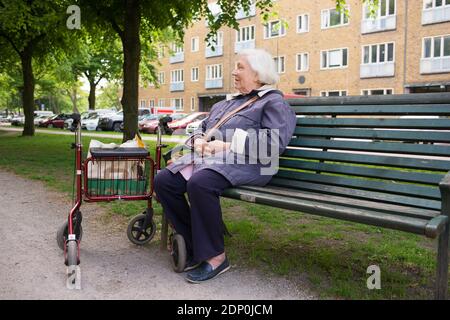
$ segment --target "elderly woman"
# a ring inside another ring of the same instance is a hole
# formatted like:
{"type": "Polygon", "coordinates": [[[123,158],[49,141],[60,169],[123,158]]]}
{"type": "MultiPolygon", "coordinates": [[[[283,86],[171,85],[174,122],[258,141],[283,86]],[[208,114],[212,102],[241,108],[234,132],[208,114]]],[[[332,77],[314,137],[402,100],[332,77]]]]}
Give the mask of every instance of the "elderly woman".
{"type": "Polygon", "coordinates": [[[192,138],[194,147],[193,152],[170,162],[166,168],[157,174],[154,183],[155,191],[167,217],[176,231],[184,237],[186,243],[188,258],[185,270],[187,282],[198,283],[211,279],[229,269],[230,265],[224,250],[224,231],[219,197],[225,189],[233,186],[246,185],[262,186],[267,184],[276,170],[269,170],[274,160],[278,164],[278,155],[283,152],[292,136],[296,123],[295,114],[283,97],[282,93],[273,87],[278,81],[278,76],[273,59],[266,51],[258,49],[240,51],[235,69],[232,73],[235,88],[238,92],[213,106],[209,116],[202,124],[201,134],[195,133],[192,138]],[[189,204],[184,196],[186,192],[189,199],[189,204]],[[260,150],[270,150],[268,155],[260,150]]]}

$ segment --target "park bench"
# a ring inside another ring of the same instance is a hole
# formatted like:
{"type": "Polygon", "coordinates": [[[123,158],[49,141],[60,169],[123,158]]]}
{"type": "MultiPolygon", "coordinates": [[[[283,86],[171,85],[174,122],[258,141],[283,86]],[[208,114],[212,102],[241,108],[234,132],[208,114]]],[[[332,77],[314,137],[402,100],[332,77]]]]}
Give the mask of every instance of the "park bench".
{"type": "Polygon", "coordinates": [[[437,273],[435,299],[446,299],[448,284],[448,258],[450,194],[450,106],[450,93],[311,98],[288,100],[297,115],[297,125],[294,136],[285,152],[280,156],[279,171],[265,187],[244,186],[225,190],[224,197],[317,215],[423,235],[430,238],[438,238],[437,273]]]}

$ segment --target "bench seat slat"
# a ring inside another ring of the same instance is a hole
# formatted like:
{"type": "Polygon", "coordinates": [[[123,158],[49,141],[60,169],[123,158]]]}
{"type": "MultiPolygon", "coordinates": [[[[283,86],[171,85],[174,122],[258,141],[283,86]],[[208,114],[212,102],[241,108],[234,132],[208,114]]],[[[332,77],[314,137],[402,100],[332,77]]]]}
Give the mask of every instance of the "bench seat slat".
{"type": "Polygon", "coordinates": [[[274,177],[269,183],[270,186],[276,186],[288,188],[294,190],[303,190],[307,191],[320,192],[324,194],[337,195],[344,195],[358,199],[375,200],[384,203],[404,205],[433,210],[441,210],[441,205],[440,201],[399,195],[395,195],[391,193],[387,193],[372,191],[361,190],[347,187],[333,186],[303,181],[298,181],[285,179],[274,177]]]}
{"type": "Polygon", "coordinates": [[[304,172],[287,171],[287,170],[280,169],[275,176],[287,179],[306,181],[338,186],[347,186],[364,190],[370,190],[394,193],[395,194],[405,195],[417,197],[434,199],[438,200],[442,197],[438,188],[426,187],[410,184],[390,183],[373,180],[349,178],[341,176],[308,173],[304,172]]]}
{"type": "Polygon", "coordinates": [[[371,139],[409,141],[418,141],[433,142],[450,143],[450,131],[443,132],[419,130],[412,130],[408,129],[402,130],[386,130],[364,129],[321,128],[308,127],[297,127],[293,135],[300,136],[329,137],[342,138],[371,139]]]}
{"type": "Polygon", "coordinates": [[[428,184],[433,184],[437,186],[444,176],[444,174],[437,174],[423,173],[399,171],[400,170],[385,169],[371,168],[351,165],[335,164],[308,161],[285,159],[280,159],[279,161],[280,167],[283,167],[295,169],[309,170],[358,176],[391,180],[398,180],[398,181],[428,184]]]}
{"type": "Polygon", "coordinates": [[[414,129],[428,129],[433,128],[434,130],[443,129],[450,130],[450,119],[387,119],[348,118],[297,118],[297,125],[301,127],[343,127],[366,128],[391,128],[414,129]]]}
{"type": "Polygon", "coordinates": [[[333,105],[331,104],[326,106],[292,106],[293,110],[298,114],[311,115],[373,115],[371,114],[380,115],[437,115],[446,116],[450,115],[450,104],[436,104],[396,105],[391,104],[375,105],[333,105]]]}
{"type": "Polygon", "coordinates": [[[340,196],[333,196],[316,192],[296,190],[291,190],[287,188],[283,188],[274,186],[266,187],[242,186],[238,188],[259,192],[267,193],[299,199],[300,201],[305,200],[312,200],[321,203],[326,203],[340,205],[344,205],[349,207],[362,209],[369,208],[382,212],[389,213],[395,212],[395,214],[413,217],[421,219],[430,219],[439,215],[440,215],[440,210],[435,210],[421,209],[407,206],[403,206],[383,203],[371,200],[363,200],[347,197],[345,194],[340,196]]]}
{"type": "Polygon", "coordinates": [[[398,156],[394,157],[393,156],[371,155],[370,156],[362,154],[349,153],[326,151],[301,150],[288,148],[282,155],[282,157],[302,158],[307,159],[327,160],[339,162],[340,161],[351,163],[377,165],[399,167],[413,169],[441,171],[450,171],[450,161],[426,159],[417,159],[398,156]]]}
{"type": "Polygon", "coordinates": [[[409,144],[382,142],[345,141],[324,139],[298,138],[292,138],[289,144],[291,146],[313,148],[324,148],[336,150],[344,150],[365,151],[386,153],[405,154],[419,155],[438,156],[450,157],[450,145],[446,146],[437,145],[409,144]]]}
{"type": "Polygon", "coordinates": [[[236,188],[231,188],[224,191],[223,196],[227,197],[276,207],[285,209],[298,211],[327,217],[356,222],[419,234],[425,235],[425,231],[429,220],[395,215],[382,212],[378,212],[373,210],[365,210],[311,201],[306,200],[302,201],[298,201],[298,199],[261,192],[252,191],[236,188]]]}

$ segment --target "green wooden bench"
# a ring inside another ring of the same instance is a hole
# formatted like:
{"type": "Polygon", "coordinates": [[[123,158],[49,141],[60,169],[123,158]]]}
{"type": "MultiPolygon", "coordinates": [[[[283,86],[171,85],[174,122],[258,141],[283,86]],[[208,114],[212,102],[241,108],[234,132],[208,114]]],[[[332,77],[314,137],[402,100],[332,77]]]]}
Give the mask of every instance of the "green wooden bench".
{"type": "Polygon", "coordinates": [[[295,135],[280,159],[280,170],[267,186],[261,187],[244,186],[225,190],[223,196],[230,198],[296,211],[423,235],[430,238],[438,238],[437,273],[435,299],[447,298],[448,278],[448,258],[450,195],[450,118],[450,93],[438,94],[420,94],[385,96],[337,97],[296,99],[289,102],[298,116],[295,135]]]}

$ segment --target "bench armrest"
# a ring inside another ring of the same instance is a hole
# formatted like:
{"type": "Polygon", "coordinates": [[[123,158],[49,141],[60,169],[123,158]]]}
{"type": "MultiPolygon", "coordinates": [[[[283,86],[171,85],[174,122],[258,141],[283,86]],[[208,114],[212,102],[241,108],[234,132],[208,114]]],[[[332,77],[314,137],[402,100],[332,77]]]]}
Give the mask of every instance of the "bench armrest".
{"type": "Polygon", "coordinates": [[[442,208],[441,213],[444,215],[450,216],[450,172],[448,172],[439,184],[440,192],[441,192],[442,204],[442,208]]]}

